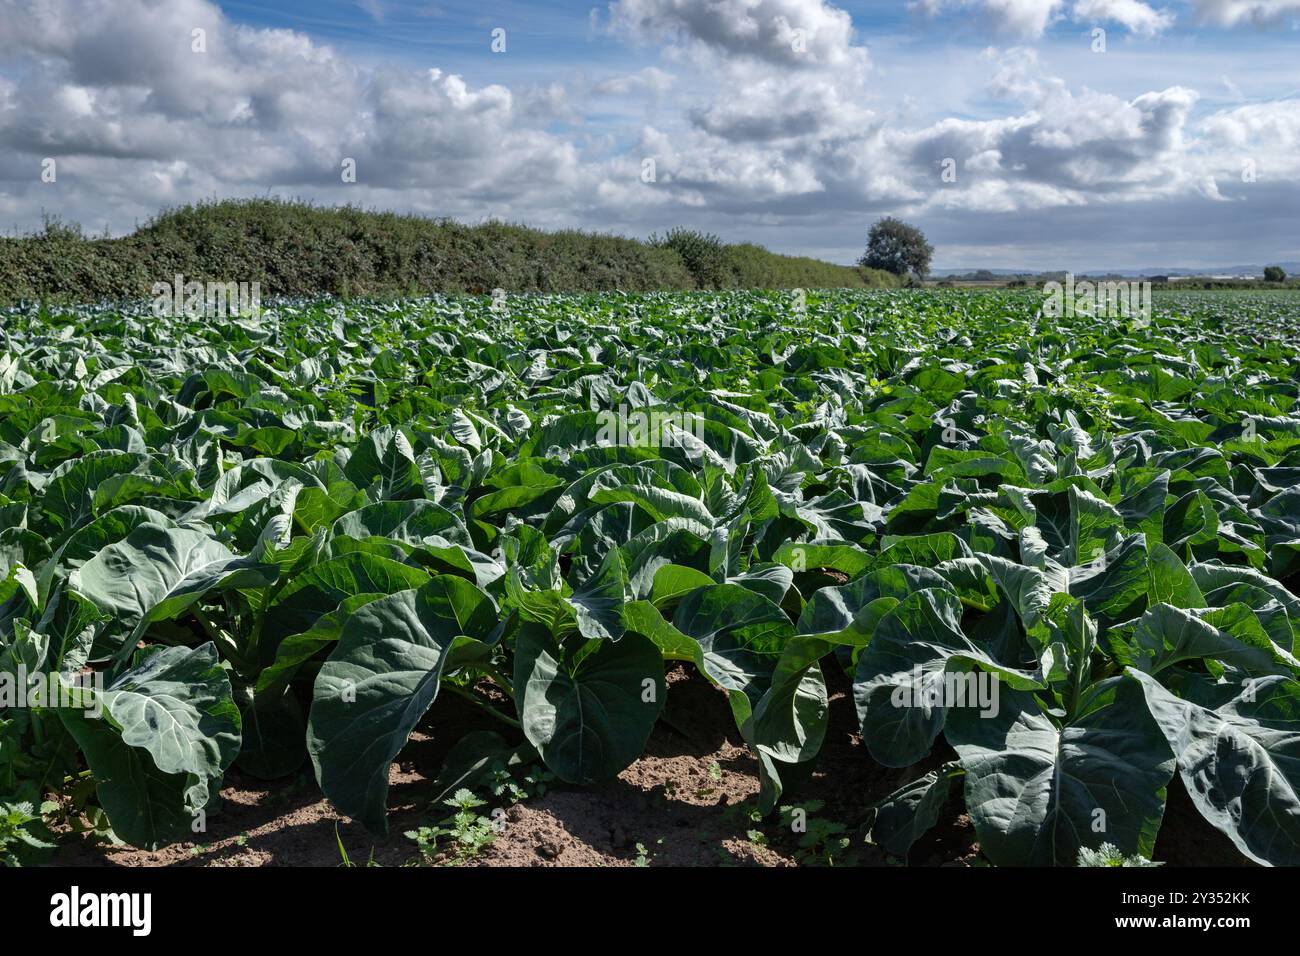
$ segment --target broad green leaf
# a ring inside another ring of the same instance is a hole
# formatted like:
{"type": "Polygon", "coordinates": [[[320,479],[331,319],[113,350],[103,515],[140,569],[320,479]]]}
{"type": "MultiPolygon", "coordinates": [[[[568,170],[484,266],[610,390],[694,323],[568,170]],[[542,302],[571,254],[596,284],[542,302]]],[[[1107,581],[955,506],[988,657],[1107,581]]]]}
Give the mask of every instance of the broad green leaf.
{"type": "Polygon", "coordinates": [[[387,833],[388,770],[417,724],[436,698],[442,677],[486,648],[498,621],[497,608],[491,598],[462,578],[444,574],[417,588],[385,596],[358,609],[348,618],[337,646],[316,677],[307,734],[308,748],[320,787],[335,806],[377,834],[387,833]]]}
{"type": "Polygon", "coordinates": [[[1182,781],[1202,816],[1231,839],[1241,852],[1258,863],[1289,866],[1300,865],[1300,684],[1290,678],[1271,676],[1248,681],[1232,699],[1213,710],[1177,697],[1146,673],[1128,671],[1139,682],[1150,711],[1175,754],[1182,781]]]}
{"type": "Polygon", "coordinates": [[[984,854],[997,865],[1074,865],[1081,847],[1096,848],[1108,842],[1127,854],[1151,855],[1164,812],[1167,785],[1174,769],[1174,758],[1162,732],[1143,705],[1141,687],[1131,679],[1119,677],[1093,687],[1072,720],[1062,727],[1045,714],[1031,694],[1004,690],[997,713],[986,717],[970,707],[950,711],[945,731],[965,773],[965,801],[984,854]]]}
{"type": "Polygon", "coordinates": [[[568,783],[585,784],[614,777],[640,755],[663,706],[666,690],[660,653],[651,640],[629,632],[616,642],[606,640],[587,642],[575,638],[562,644],[535,624],[521,629],[516,650],[514,682],[517,703],[526,738],[535,746],[550,769],[568,783]]]}
{"type": "Polygon", "coordinates": [[[119,836],[136,846],[155,847],[188,836],[195,813],[206,808],[218,790],[223,774],[240,750],[241,721],[226,674],[219,665],[214,645],[208,643],[197,649],[171,647],[144,654],[137,664],[96,696],[102,717],[86,709],[60,708],[59,715],[85,754],[96,783],[96,793],[119,836]]]}
{"type": "Polygon", "coordinates": [[[953,784],[962,777],[960,765],[955,762],[945,764],[938,770],[930,772],[899,788],[873,807],[869,824],[870,840],[895,856],[906,859],[914,843],[936,824],[944,804],[949,800],[953,784]]]}
{"type": "Polygon", "coordinates": [[[121,646],[129,650],[150,623],[180,616],[210,591],[231,588],[263,587],[276,580],[277,568],[238,556],[204,532],[190,528],[170,527],[145,523],[136,527],[122,540],[104,548],[69,576],[69,587],[113,617],[124,633],[121,646]]]}
{"type": "Polygon", "coordinates": [[[994,708],[1001,683],[1021,690],[1043,686],[1036,675],[1006,667],[971,642],[961,630],[961,604],[950,591],[927,589],[908,595],[876,624],[871,641],[858,659],[853,685],[854,697],[864,741],[873,758],[887,766],[905,767],[925,757],[944,725],[946,715],[953,711],[986,712],[994,708]]]}

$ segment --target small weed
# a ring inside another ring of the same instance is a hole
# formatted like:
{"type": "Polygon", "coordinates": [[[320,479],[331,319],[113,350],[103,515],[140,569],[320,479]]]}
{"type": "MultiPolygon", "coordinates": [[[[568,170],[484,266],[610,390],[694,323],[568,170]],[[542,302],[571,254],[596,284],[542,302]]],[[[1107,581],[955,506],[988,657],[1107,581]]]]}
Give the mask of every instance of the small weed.
{"type": "Polygon", "coordinates": [[[1080,847],[1076,866],[1083,867],[1155,867],[1163,865],[1139,855],[1124,855],[1115,845],[1104,843],[1095,850],[1085,847],[1080,847]]]}
{"type": "Polygon", "coordinates": [[[444,850],[451,854],[447,862],[454,865],[476,859],[491,845],[496,835],[492,819],[477,812],[479,808],[488,805],[470,790],[462,788],[442,803],[456,812],[435,826],[423,826],[413,831],[407,831],[405,835],[414,841],[423,859],[430,863],[444,850]],[[440,846],[446,840],[447,846],[440,846]]]}
{"type": "Polygon", "coordinates": [[[853,865],[857,854],[849,851],[851,840],[848,827],[842,823],[816,816],[825,804],[821,801],[813,799],[802,806],[784,806],[779,809],[783,825],[799,837],[794,855],[796,861],[802,865],[817,866],[853,865]]]}
{"type": "MultiPolygon", "coordinates": [[[[648,867],[653,856],[653,852],[649,850],[643,843],[637,842],[635,846],[637,853],[634,863],[635,867],[648,867]]],[[[655,847],[663,846],[663,837],[655,841],[655,847]]]]}
{"type": "Polygon", "coordinates": [[[44,852],[55,847],[40,815],[33,804],[28,802],[0,803],[0,865],[14,867],[29,864],[38,860],[44,852]]]}

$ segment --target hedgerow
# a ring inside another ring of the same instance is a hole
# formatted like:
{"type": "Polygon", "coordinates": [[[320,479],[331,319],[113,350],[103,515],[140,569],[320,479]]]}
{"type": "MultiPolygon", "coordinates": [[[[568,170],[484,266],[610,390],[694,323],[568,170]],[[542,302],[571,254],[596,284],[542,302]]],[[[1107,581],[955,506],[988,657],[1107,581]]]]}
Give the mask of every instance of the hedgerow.
{"type": "Polygon", "coordinates": [[[575,231],[546,232],[496,221],[475,225],[345,207],[327,208],[267,199],[200,204],[169,211],[123,238],[88,238],[78,228],[56,220],[35,236],[0,239],[0,303],[49,300],[67,303],[117,301],[148,296],[155,282],[171,282],[177,273],[198,282],[258,282],[264,295],[294,298],[333,295],[349,298],[389,298],[434,293],[484,293],[498,288],[513,292],[640,291],[743,287],[786,288],[891,286],[896,282],[884,273],[776,254],[753,245],[718,245],[716,271],[694,270],[677,249],[615,236],[575,231]]]}

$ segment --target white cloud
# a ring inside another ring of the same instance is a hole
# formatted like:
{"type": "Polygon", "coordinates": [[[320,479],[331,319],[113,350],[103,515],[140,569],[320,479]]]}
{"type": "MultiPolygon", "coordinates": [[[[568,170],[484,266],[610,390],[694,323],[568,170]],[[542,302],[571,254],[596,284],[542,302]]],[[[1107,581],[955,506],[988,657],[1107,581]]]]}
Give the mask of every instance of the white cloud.
{"type": "Polygon", "coordinates": [[[1243,25],[1264,26],[1281,26],[1290,18],[1300,17],[1300,0],[1196,0],[1197,15],[1201,21],[1225,27],[1235,27],[1243,25]]]}
{"type": "Polygon", "coordinates": [[[614,0],[609,9],[611,28],[614,32],[656,42],[671,41],[703,48],[726,57],[747,57],[788,66],[834,66],[860,60],[866,52],[853,44],[853,28],[851,15],[820,0],[614,0]]]}
{"type": "MultiPolygon", "coordinates": [[[[619,229],[639,234],[686,222],[737,238],[762,236],[786,249],[795,240],[824,251],[887,211],[945,223],[954,235],[1005,216],[1007,231],[1041,214],[1071,217],[1102,237],[1123,208],[1177,237],[1212,205],[1217,216],[1282,215],[1295,207],[1300,174],[1300,99],[1244,103],[1211,114],[1190,83],[1133,84],[1102,75],[1103,92],[1053,74],[1032,48],[1014,48],[961,59],[966,75],[946,77],[948,51],[933,53],[934,90],[909,85],[909,98],[890,97],[888,73],[877,72],[847,13],[821,0],[615,0],[608,22],[653,55],[592,79],[584,71],[538,84],[486,82],[427,64],[368,66],[299,32],[237,26],[208,0],[0,0],[0,218],[34,226],[45,207],[98,229],[106,219],[120,232],[164,205],[265,192],[473,219],[491,215],[540,225],[619,229]],[[1246,158],[1257,164],[1260,185],[1248,192],[1239,175],[1246,158]],[[58,184],[40,183],[40,160],[58,158],[58,184]],[[356,159],[358,183],[342,184],[342,158],[356,159]],[[206,29],[207,53],[191,52],[191,30],[206,29]],[[655,161],[655,181],[641,179],[646,159],[655,161]],[[943,180],[950,159],[958,181],[943,180]],[[803,29],[802,54],[790,41],[803,29]]],[[[969,0],[1012,32],[1040,35],[1057,18],[1100,18],[1141,34],[1164,29],[1163,10],[1129,0],[969,0]]],[[[953,0],[925,0],[938,11],[955,9],[953,0]]]]}
{"type": "Polygon", "coordinates": [[[633,73],[612,76],[596,84],[594,90],[597,94],[613,96],[626,96],[638,94],[646,94],[656,99],[662,98],[673,86],[676,78],[668,72],[652,66],[633,73]]]}
{"type": "Polygon", "coordinates": [[[865,97],[862,79],[836,72],[792,74],[732,70],[720,94],[706,106],[692,109],[689,114],[694,126],[714,136],[731,142],[789,140],[827,140],[846,137],[857,138],[873,126],[874,113],[861,104],[865,97]]]}
{"type": "Polygon", "coordinates": [[[1202,122],[1201,128],[1206,134],[1225,146],[1237,149],[1254,148],[1281,153],[1292,153],[1300,165],[1300,100],[1291,99],[1251,104],[1217,112],[1202,122]]]}
{"type": "Polygon", "coordinates": [[[1131,32],[1150,36],[1165,31],[1174,24],[1174,15],[1166,10],[1158,10],[1139,0],[1079,0],[1073,5],[1072,14],[1075,20],[1087,22],[1115,22],[1131,32]]]}
{"type": "Polygon", "coordinates": [[[638,146],[656,161],[660,176],[652,191],[673,196],[684,205],[722,209],[736,216],[760,217],[774,209],[789,219],[886,207],[990,213],[1108,204],[1202,194],[1208,167],[1198,154],[1187,124],[1198,97],[1193,90],[1176,86],[1126,99],[1089,90],[1071,90],[1061,79],[1046,74],[1033,51],[1021,48],[990,55],[991,93],[1014,104],[1012,115],[986,120],[948,118],[923,126],[910,125],[861,105],[861,82],[838,83],[833,73],[770,74],[752,68],[723,70],[713,78],[723,85],[709,103],[690,112],[690,129],[652,131],[638,146]],[[945,165],[957,170],[957,182],[943,179],[945,165]]]}
{"type": "Polygon", "coordinates": [[[916,0],[913,6],[933,18],[951,10],[971,10],[981,17],[992,30],[1018,40],[1032,40],[1042,37],[1053,24],[1067,16],[1079,23],[1115,23],[1134,33],[1150,36],[1162,32],[1174,24],[1174,15],[1166,10],[1159,10],[1140,0],[1074,0],[1073,4],[1062,0],[916,0]]]}
{"type": "Polygon", "coordinates": [[[458,75],[393,67],[368,71],[299,32],[236,26],[206,0],[48,0],[38,5],[0,0],[6,29],[0,42],[0,65],[15,64],[0,99],[0,155],[17,158],[0,164],[6,191],[46,205],[55,198],[34,173],[42,156],[60,159],[59,200],[75,208],[113,202],[127,216],[151,213],[161,203],[279,188],[289,194],[329,194],[334,200],[394,204],[384,191],[413,190],[403,201],[438,213],[475,215],[485,196],[495,205],[549,211],[560,197],[577,193],[578,150],[569,140],[545,132],[544,124],[572,114],[562,85],[523,89],[518,96],[502,85],[474,86],[458,75]],[[340,167],[345,156],[357,162],[357,184],[344,186],[340,167]],[[204,29],[205,52],[193,50],[192,29],[204,29]]]}
{"type": "Polygon", "coordinates": [[[1059,8],[1063,5],[1059,0],[984,0],[983,4],[987,15],[1008,33],[1021,37],[1037,37],[1042,35],[1051,21],[1057,16],[1059,8]]]}
{"type": "Polygon", "coordinates": [[[1212,181],[1222,180],[1224,185],[1241,186],[1243,169],[1248,166],[1256,183],[1293,184],[1300,180],[1300,98],[1250,104],[1216,112],[1201,122],[1196,129],[1205,155],[1206,176],[1212,181]]]}

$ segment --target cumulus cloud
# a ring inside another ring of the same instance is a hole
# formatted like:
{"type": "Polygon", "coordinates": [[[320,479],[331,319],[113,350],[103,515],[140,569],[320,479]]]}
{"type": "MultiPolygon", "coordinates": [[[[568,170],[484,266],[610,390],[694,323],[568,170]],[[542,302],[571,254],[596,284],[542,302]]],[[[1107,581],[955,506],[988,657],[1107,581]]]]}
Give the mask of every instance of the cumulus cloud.
{"type": "Polygon", "coordinates": [[[1196,0],[1197,15],[1201,21],[1224,27],[1235,27],[1245,25],[1264,27],[1280,26],[1300,16],[1300,0],[1196,0]]]}
{"type": "Polygon", "coordinates": [[[1291,186],[1300,179],[1300,98],[1250,104],[1215,112],[1200,123],[1198,129],[1206,160],[1203,164],[1205,180],[1215,198],[1223,198],[1221,188],[1244,198],[1270,185],[1291,186]]]}
{"type": "Polygon", "coordinates": [[[594,91],[600,95],[625,96],[637,94],[645,94],[657,99],[663,97],[673,86],[676,78],[671,74],[654,66],[645,68],[634,73],[622,74],[606,78],[595,85],[594,91]]]}
{"type": "Polygon", "coordinates": [[[1201,125],[1205,134],[1227,147],[1238,149],[1255,149],[1277,153],[1295,155],[1300,164],[1300,100],[1291,99],[1264,103],[1251,104],[1217,112],[1206,118],[1201,125]]]}
{"type": "MultiPolygon", "coordinates": [[[[538,85],[479,81],[430,65],[366,65],[300,32],[239,26],[208,0],[0,0],[0,220],[34,226],[42,209],[122,232],[163,205],[266,192],[474,219],[491,215],[543,225],[614,228],[642,235],[669,224],[697,224],[737,239],[767,237],[779,247],[827,253],[879,214],[899,213],[964,234],[971,222],[1014,223],[1040,213],[1095,224],[1096,210],[1140,209],[1146,222],[1166,222],[1168,210],[1242,218],[1294,209],[1300,170],[1300,99],[1240,103],[1213,113],[1188,84],[1146,84],[1119,94],[1088,89],[1053,73],[1030,47],[990,50],[976,65],[987,87],[965,103],[931,100],[924,115],[893,101],[849,15],[823,0],[614,0],[608,27],[649,57],[603,74],[580,73],[538,85]],[[40,182],[41,159],[58,159],[58,184],[40,182]],[[339,173],[345,157],[356,162],[357,183],[345,185],[339,173]],[[1259,174],[1249,189],[1240,174],[1247,160],[1259,174]],[[204,52],[194,51],[195,29],[202,30],[204,52]]],[[[976,6],[1013,33],[1038,36],[1059,18],[1117,23],[1136,33],[1156,33],[1168,26],[1163,10],[1135,0],[924,0],[934,11],[976,6]]]]}
{"type": "MultiPolygon", "coordinates": [[[[989,94],[1010,104],[1010,115],[992,119],[949,118],[916,127],[863,107],[822,76],[752,79],[741,96],[731,87],[690,114],[691,128],[672,132],[653,130],[643,136],[638,149],[655,159],[660,175],[652,190],[658,199],[671,194],[680,204],[758,218],[775,211],[788,219],[824,215],[831,211],[902,208],[920,216],[934,210],[983,214],[1139,203],[1231,199],[1241,151],[1252,148],[1273,174],[1295,170],[1299,101],[1284,101],[1225,111],[1198,123],[1192,118],[1200,97],[1194,89],[1176,85],[1126,98],[1070,85],[1045,71],[1033,49],[1017,48],[990,56],[989,94]]],[[[614,183],[606,184],[610,196],[619,193],[614,183]]]]}
{"type": "Polygon", "coordinates": [[[871,114],[850,102],[843,102],[840,90],[834,84],[818,82],[791,82],[768,76],[745,85],[745,96],[720,99],[690,112],[691,120],[696,127],[718,138],[733,142],[786,140],[825,136],[855,121],[859,124],[869,122],[871,114]]]}
{"type": "Polygon", "coordinates": [[[1174,24],[1174,15],[1166,10],[1158,10],[1139,0],[1079,0],[1073,5],[1072,14],[1075,20],[1093,22],[1115,22],[1134,33],[1152,35],[1162,32],[1174,24]]]}
{"type": "Polygon", "coordinates": [[[1166,10],[1157,9],[1141,0],[1076,0],[1072,3],[1061,0],[916,0],[913,6],[932,17],[951,11],[967,10],[976,13],[993,30],[1017,39],[1030,40],[1040,38],[1052,24],[1068,16],[1076,22],[1118,24],[1131,32],[1150,36],[1161,32],[1173,25],[1175,16],[1166,10]]]}
{"type": "Polygon", "coordinates": [[[1187,122],[1199,97],[1195,91],[1178,85],[1127,99],[1088,90],[1072,91],[1063,81],[1044,72],[1033,50],[1014,49],[998,57],[990,86],[993,95],[1019,102],[1025,111],[997,121],[946,120],[927,128],[898,135],[899,147],[917,163],[950,157],[959,168],[957,187],[936,191],[931,201],[949,208],[968,203],[972,209],[1027,207],[1138,200],[1179,194],[1193,188],[1197,164],[1191,161],[1187,122]]]}
{"type": "Polygon", "coordinates": [[[1059,9],[1063,4],[1057,0],[983,0],[984,13],[1002,29],[1011,34],[1021,37],[1036,37],[1042,35],[1051,21],[1058,15],[1059,9]]]}
{"type": "Polygon", "coordinates": [[[820,0],[616,0],[609,8],[611,28],[614,32],[651,41],[673,41],[730,57],[747,57],[791,67],[835,66],[862,59],[865,49],[854,45],[852,19],[848,13],[820,0]]]}
{"type": "Polygon", "coordinates": [[[0,113],[0,152],[16,157],[2,165],[0,188],[49,204],[36,174],[42,156],[58,159],[60,200],[75,206],[115,191],[120,208],[136,216],[166,202],[266,190],[329,191],[337,201],[382,202],[384,190],[417,190],[413,198],[428,211],[464,215],[478,212],[485,196],[498,206],[551,207],[557,196],[576,191],[577,149],[572,142],[544,131],[544,124],[570,114],[563,87],[553,85],[513,92],[502,85],[473,86],[458,75],[394,67],[366,70],[300,32],[240,27],[205,0],[48,0],[40,4],[0,0],[0,62],[17,66],[6,81],[0,113]],[[357,183],[344,186],[341,174],[344,159],[356,161],[357,183]]]}

